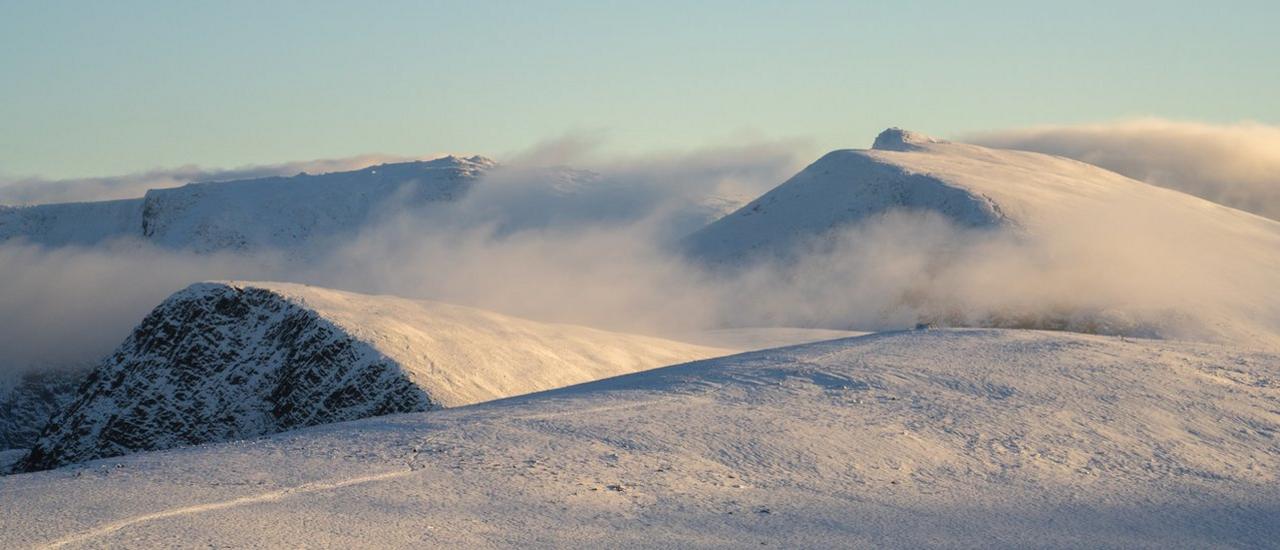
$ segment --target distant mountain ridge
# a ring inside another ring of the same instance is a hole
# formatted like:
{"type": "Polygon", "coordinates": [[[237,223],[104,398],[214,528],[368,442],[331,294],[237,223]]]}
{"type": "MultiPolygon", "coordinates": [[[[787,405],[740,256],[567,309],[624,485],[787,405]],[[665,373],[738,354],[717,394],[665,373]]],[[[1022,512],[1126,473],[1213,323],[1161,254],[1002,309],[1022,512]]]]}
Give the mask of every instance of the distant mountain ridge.
{"type": "Polygon", "coordinates": [[[998,204],[982,194],[972,192],[947,180],[893,161],[886,153],[914,155],[934,147],[949,147],[953,145],[912,131],[893,128],[880,133],[871,150],[837,150],[826,154],[791,178],[730,214],[693,233],[685,239],[685,248],[695,258],[713,263],[730,263],[788,254],[808,240],[896,209],[935,211],[964,227],[997,227],[1011,223],[998,204]]]}
{"type": "Polygon", "coordinates": [[[1270,289],[1280,278],[1280,223],[1180,192],[1144,183],[1079,161],[1032,152],[996,149],[941,140],[893,127],[878,135],[871,150],[834,150],[753,201],[686,237],[681,244],[688,258],[717,272],[729,274],[760,268],[784,285],[826,284],[864,290],[868,301],[816,308],[821,312],[798,321],[806,325],[848,329],[846,308],[869,308],[900,323],[921,322],[965,326],[1048,329],[1225,341],[1280,347],[1280,301],[1270,289]]]}
{"type": "Polygon", "coordinates": [[[479,177],[497,165],[493,160],[478,156],[463,158],[451,156],[433,160],[383,164],[351,171],[189,184],[181,187],[150,190],[140,199],[24,206],[0,206],[0,243],[17,240],[48,246],[90,246],[119,238],[138,238],[164,247],[204,252],[303,247],[356,231],[390,201],[412,205],[457,200],[479,177]]]}
{"type": "Polygon", "coordinates": [[[739,207],[749,198],[733,192],[693,191],[674,197],[663,195],[660,186],[564,166],[504,168],[486,157],[448,157],[433,160],[383,164],[350,171],[192,183],[178,187],[148,190],[142,198],[105,201],[13,206],[0,205],[0,243],[23,242],[48,247],[91,247],[127,238],[169,249],[199,253],[281,251],[291,258],[308,258],[395,215],[410,212],[416,217],[432,205],[454,204],[461,207],[451,212],[435,209],[431,214],[441,231],[491,227],[496,237],[553,227],[573,230],[602,225],[631,225],[657,215],[662,244],[672,242],[739,207]],[[501,170],[506,170],[477,196],[476,183],[501,170]]]}
{"type": "Polygon", "coordinates": [[[949,142],[899,128],[890,128],[877,136],[871,149],[833,150],[769,192],[685,238],[685,249],[694,257],[717,264],[786,253],[805,241],[895,210],[934,212],[960,227],[1014,230],[1036,232],[1122,206],[1135,206],[1168,216],[1181,216],[1223,231],[1225,238],[1254,238],[1258,233],[1280,246],[1280,223],[1171,190],[1140,182],[1095,166],[1062,157],[949,142]]]}

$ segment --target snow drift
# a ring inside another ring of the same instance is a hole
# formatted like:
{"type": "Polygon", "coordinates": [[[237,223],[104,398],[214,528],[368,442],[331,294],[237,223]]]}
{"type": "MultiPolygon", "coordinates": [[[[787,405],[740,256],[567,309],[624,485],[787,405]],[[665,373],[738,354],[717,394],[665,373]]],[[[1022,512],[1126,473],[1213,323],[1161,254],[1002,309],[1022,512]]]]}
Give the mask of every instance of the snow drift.
{"type": "Polygon", "coordinates": [[[369,296],[286,283],[199,283],[174,295],[148,315],[125,342],[92,373],[71,404],[50,420],[18,469],[29,471],[132,452],[252,437],[301,427],[380,415],[458,406],[577,383],[725,353],[718,349],[567,325],[542,324],[463,307],[384,296],[369,296]]]}

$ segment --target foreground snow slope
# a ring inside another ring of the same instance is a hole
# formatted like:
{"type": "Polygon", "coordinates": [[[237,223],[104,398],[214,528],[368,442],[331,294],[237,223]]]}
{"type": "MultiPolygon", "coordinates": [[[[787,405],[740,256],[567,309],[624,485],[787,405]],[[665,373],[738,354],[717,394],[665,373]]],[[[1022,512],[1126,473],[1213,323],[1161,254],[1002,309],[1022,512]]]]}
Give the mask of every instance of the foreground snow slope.
{"type": "Polygon", "coordinates": [[[199,283],[175,294],[149,314],[126,341],[92,373],[71,404],[50,419],[20,469],[35,470],[125,453],[258,436],[302,427],[393,413],[452,407],[548,389],[728,353],[720,349],[569,325],[539,323],[470,308],[387,296],[373,296],[287,283],[199,283]]]}
{"type": "Polygon", "coordinates": [[[938,140],[894,127],[881,133],[870,150],[839,150],[830,152],[781,185],[688,237],[685,244],[694,256],[715,263],[734,262],[760,255],[784,255],[800,244],[831,231],[894,210],[932,211],[963,227],[1016,230],[1031,235],[1061,232],[1062,228],[1086,223],[1107,224],[1126,217],[1140,219],[1147,217],[1180,220],[1231,247],[1244,245],[1273,259],[1280,244],[1280,223],[1181,193],[1140,182],[1101,168],[1069,159],[1037,153],[996,149],[938,140]]]}
{"type": "Polygon", "coordinates": [[[0,478],[0,547],[234,546],[775,547],[1268,547],[1280,534],[1280,356],[1210,345],[1028,331],[950,330],[891,333],[771,350],[660,369],[529,396],[425,414],[408,414],[320,427],[257,440],[142,454],[51,471],[0,478]]]}

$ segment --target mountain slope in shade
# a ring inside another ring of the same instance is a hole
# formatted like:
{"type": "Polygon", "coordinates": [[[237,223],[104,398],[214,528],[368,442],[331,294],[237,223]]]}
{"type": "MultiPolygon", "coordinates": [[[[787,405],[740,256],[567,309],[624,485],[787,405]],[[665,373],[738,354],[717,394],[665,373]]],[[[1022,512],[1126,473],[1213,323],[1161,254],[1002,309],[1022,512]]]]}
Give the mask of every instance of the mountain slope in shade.
{"type": "MultiPolygon", "coordinates": [[[[86,375],[83,370],[67,369],[25,373],[0,379],[0,451],[11,450],[27,450],[34,444],[48,419],[74,400],[76,391],[86,375]]],[[[0,472],[8,465],[0,459],[0,472]]]]}
{"type": "Polygon", "coordinates": [[[51,247],[96,245],[116,238],[139,237],[141,230],[143,199],[125,199],[112,201],[54,204],[12,207],[0,205],[0,243],[19,240],[51,247]]]}
{"type": "Polygon", "coordinates": [[[330,425],[258,440],[137,455],[65,470],[0,478],[7,513],[0,515],[0,546],[64,544],[70,547],[226,545],[230,546],[667,547],[1009,547],[1066,548],[1269,547],[1280,535],[1280,470],[1279,355],[1211,345],[1013,330],[932,330],[881,334],[713,359],[475,406],[330,425]]]}
{"type": "Polygon", "coordinates": [[[308,426],[387,414],[451,407],[552,388],[725,353],[719,349],[567,325],[542,324],[464,307],[383,296],[371,296],[285,283],[201,283],[173,295],[149,314],[126,341],[91,374],[74,401],[46,424],[37,443],[17,467],[33,471],[91,459],[148,450],[253,437],[308,426]]]}

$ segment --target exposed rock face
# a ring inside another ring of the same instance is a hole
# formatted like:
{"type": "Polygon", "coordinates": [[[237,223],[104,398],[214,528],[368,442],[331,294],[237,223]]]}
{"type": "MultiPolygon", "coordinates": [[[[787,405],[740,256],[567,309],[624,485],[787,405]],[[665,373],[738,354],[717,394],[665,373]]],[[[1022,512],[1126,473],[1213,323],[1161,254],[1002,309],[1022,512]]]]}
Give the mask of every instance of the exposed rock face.
{"type": "Polygon", "coordinates": [[[881,132],[874,140],[872,149],[886,151],[897,151],[901,152],[919,150],[925,145],[945,142],[920,133],[900,128],[894,127],[881,132]]]}
{"type": "Polygon", "coordinates": [[[428,410],[433,404],[389,359],[312,312],[267,290],[201,283],[174,295],[151,313],[115,353],[94,370],[74,402],[49,422],[32,450],[17,464],[20,471],[33,471],[96,458],[268,434],[301,427],[400,412],[428,410]]]}

